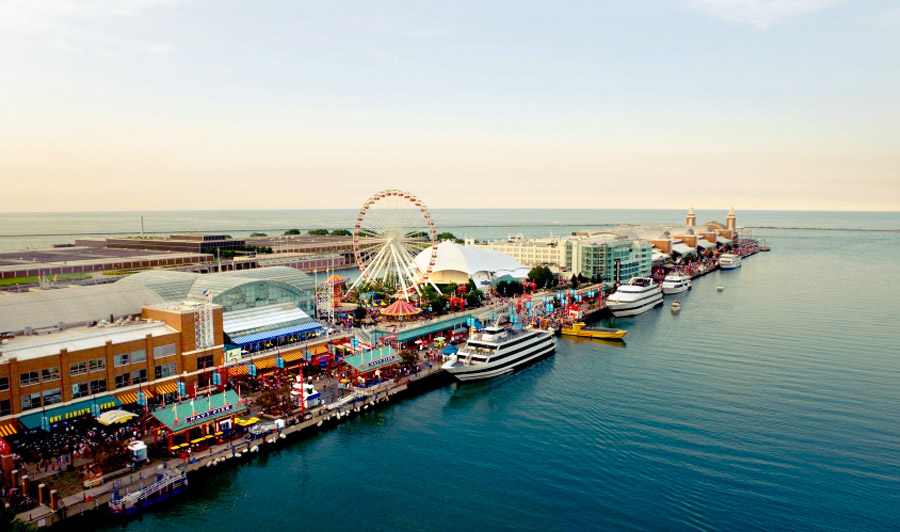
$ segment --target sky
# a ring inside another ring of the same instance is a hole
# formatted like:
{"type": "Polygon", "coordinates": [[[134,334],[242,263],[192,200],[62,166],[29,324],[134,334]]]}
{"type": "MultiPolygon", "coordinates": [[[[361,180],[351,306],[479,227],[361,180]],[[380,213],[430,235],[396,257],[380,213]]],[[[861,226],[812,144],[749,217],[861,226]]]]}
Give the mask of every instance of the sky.
{"type": "Polygon", "coordinates": [[[900,1],[870,0],[399,1],[93,0],[0,0],[0,211],[77,211],[353,208],[384,187],[410,190],[433,208],[656,208],[824,210],[900,210],[900,1]]]}

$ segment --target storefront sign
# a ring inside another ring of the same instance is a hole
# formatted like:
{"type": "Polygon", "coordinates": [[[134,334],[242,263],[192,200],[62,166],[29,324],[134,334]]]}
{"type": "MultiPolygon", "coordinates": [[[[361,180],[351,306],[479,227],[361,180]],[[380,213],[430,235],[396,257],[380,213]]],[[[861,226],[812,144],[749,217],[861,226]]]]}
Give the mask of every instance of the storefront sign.
{"type": "Polygon", "coordinates": [[[395,355],[391,355],[377,360],[374,360],[368,363],[368,367],[375,367],[394,360],[399,359],[399,356],[395,355]]]}
{"type": "Polygon", "coordinates": [[[225,358],[226,364],[236,361],[240,359],[243,351],[239,348],[234,349],[225,350],[225,358]]]}
{"type": "Polygon", "coordinates": [[[214,416],[229,411],[233,409],[234,405],[228,404],[202,413],[191,416],[186,418],[184,422],[188,424],[201,419],[214,416]]]}

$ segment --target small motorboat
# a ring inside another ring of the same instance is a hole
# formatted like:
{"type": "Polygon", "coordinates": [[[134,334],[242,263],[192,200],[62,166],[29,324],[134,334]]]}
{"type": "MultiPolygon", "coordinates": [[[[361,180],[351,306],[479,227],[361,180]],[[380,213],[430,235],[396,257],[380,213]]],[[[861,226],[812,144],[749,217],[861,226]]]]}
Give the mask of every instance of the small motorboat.
{"type": "Polygon", "coordinates": [[[627,330],[598,327],[588,327],[582,322],[578,322],[569,327],[564,327],[560,330],[562,335],[575,336],[602,339],[609,339],[622,340],[627,333],[627,330]]]}
{"type": "Polygon", "coordinates": [[[725,287],[725,285],[718,285],[717,287],[717,291],[721,292],[724,291],[725,287]]]}
{"type": "Polygon", "coordinates": [[[673,314],[677,314],[680,310],[681,306],[678,300],[676,300],[672,303],[671,308],[671,310],[673,314]]]}

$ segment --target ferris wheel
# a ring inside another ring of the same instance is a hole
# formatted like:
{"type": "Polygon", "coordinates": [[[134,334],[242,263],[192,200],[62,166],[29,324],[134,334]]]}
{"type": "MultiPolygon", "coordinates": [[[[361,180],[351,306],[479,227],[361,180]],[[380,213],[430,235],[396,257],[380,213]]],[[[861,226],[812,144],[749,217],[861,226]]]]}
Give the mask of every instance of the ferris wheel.
{"type": "Polygon", "coordinates": [[[383,283],[395,287],[406,300],[421,289],[429,280],[437,255],[437,240],[433,220],[425,204],[413,194],[395,189],[387,189],[372,195],[363,205],[358,213],[353,236],[354,254],[362,275],[350,287],[355,288],[363,283],[383,283]],[[414,259],[423,251],[431,248],[427,262],[420,259],[418,266],[414,259]]]}

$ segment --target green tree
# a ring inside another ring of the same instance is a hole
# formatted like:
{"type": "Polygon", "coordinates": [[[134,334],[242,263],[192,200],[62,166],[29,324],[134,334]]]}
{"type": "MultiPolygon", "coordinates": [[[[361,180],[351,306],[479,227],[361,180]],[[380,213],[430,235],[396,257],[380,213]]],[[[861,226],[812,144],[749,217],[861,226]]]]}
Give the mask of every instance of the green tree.
{"type": "Polygon", "coordinates": [[[316,230],[311,230],[306,234],[313,235],[328,235],[329,231],[326,229],[314,229],[316,230]]]}
{"type": "Polygon", "coordinates": [[[579,285],[579,281],[577,276],[573,274],[570,280],[570,285],[573,289],[577,289],[579,285]]]}
{"type": "Polygon", "coordinates": [[[556,285],[556,278],[548,266],[535,266],[530,271],[528,275],[528,279],[535,283],[538,288],[548,288],[556,285]]]}
{"type": "Polygon", "coordinates": [[[252,232],[250,235],[251,238],[256,237],[264,237],[269,236],[265,233],[259,232],[252,232]]]}
{"type": "Polygon", "coordinates": [[[461,244],[465,241],[456,237],[453,233],[447,232],[442,232],[437,235],[436,240],[441,241],[449,240],[459,244],[461,244]]]}
{"type": "Polygon", "coordinates": [[[402,350],[399,354],[401,358],[401,366],[407,368],[414,368],[418,363],[418,356],[415,352],[407,350],[402,350]]]}
{"type": "Polygon", "coordinates": [[[352,236],[352,234],[349,230],[345,229],[336,229],[338,230],[333,230],[331,233],[332,236],[352,236]]]}
{"type": "Polygon", "coordinates": [[[353,312],[354,317],[358,320],[362,320],[366,318],[367,314],[366,308],[360,304],[353,312]]]}
{"type": "Polygon", "coordinates": [[[300,230],[295,228],[296,229],[290,229],[284,232],[283,234],[286,235],[300,235],[301,233],[301,231],[300,230]]]}

